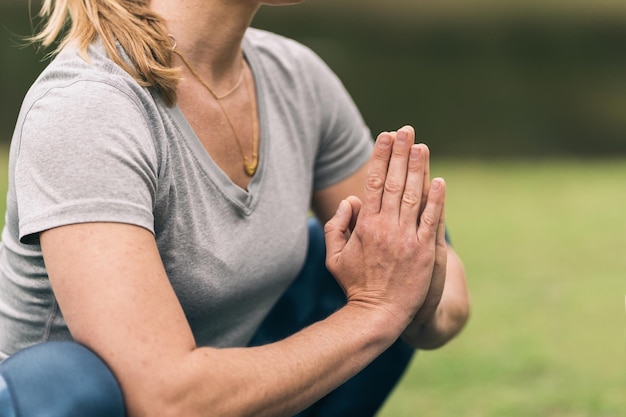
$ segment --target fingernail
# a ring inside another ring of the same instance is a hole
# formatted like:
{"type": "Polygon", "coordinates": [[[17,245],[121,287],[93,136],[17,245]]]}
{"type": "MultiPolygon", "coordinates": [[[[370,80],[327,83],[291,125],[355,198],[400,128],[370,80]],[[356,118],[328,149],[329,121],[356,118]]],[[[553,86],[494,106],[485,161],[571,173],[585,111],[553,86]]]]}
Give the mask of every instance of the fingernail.
{"type": "Polygon", "coordinates": [[[420,156],[421,152],[421,151],[420,147],[416,146],[412,146],[411,148],[410,155],[410,159],[413,160],[418,160],[420,156]]]}
{"type": "Polygon", "coordinates": [[[378,139],[378,143],[381,145],[386,146],[390,145],[391,141],[391,137],[390,135],[386,133],[383,133],[379,135],[378,139]]]}
{"type": "Polygon", "coordinates": [[[434,179],[432,182],[431,186],[431,190],[438,190],[440,187],[441,189],[442,183],[443,181],[440,179],[434,179]]]}
{"type": "Polygon", "coordinates": [[[348,204],[349,204],[346,200],[342,200],[339,205],[336,213],[339,215],[341,215],[346,209],[348,204]]]}

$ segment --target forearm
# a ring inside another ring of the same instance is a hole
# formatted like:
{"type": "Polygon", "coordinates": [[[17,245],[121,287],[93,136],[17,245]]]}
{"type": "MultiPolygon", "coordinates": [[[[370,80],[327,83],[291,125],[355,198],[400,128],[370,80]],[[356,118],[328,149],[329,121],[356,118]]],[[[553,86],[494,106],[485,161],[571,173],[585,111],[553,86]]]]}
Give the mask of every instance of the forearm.
{"type": "Polygon", "coordinates": [[[469,317],[470,311],[470,302],[466,279],[465,270],[461,260],[453,250],[449,247],[447,256],[446,275],[446,280],[441,300],[432,318],[424,323],[413,321],[402,334],[403,339],[413,347],[421,349],[435,349],[442,346],[455,337],[464,327],[469,317]]]}
{"type": "Polygon", "coordinates": [[[152,234],[145,229],[125,224],[87,223],[52,229],[42,234],[41,239],[51,283],[74,339],[97,353],[113,371],[122,389],[129,417],[172,417],[268,415],[289,415],[318,399],[368,364],[397,338],[411,319],[388,314],[386,302],[381,306],[350,303],[327,319],[305,329],[292,337],[264,347],[233,349],[197,348],[184,311],[170,285],[152,234]]]}
{"type": "Polygon", "coordinates": [[[400,334],[403,324],[395,322],[385,313],[349,304],[325,320],[317,323],[286,339],[272,344],[251,348],[230,348],[226,349],[198,348],[171,362],[164,364],[169,368],[161,378],[165,383],[152,392],[137,392],[132,398],[138,400],[130,409],[129,417],[158,414],[163,416],[167,415],[204,416],[214,415],[227,416],[287,416],[292,415],[317,400],[355,374],[383,352],[400,334]]]}

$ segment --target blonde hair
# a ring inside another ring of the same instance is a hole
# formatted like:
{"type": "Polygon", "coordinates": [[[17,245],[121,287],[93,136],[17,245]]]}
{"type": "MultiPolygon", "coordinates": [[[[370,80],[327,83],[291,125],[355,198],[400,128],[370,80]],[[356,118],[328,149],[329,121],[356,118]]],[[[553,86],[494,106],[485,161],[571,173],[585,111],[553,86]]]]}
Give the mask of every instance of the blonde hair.
{"type": "Polygon", "coordinates": [[[98,38],[101,39],[110,58],[132,76],[140,85],[158,88],[168,106],[176,102],[176,87],[180,78],[178,70],[172,67],[172,41],[168,36],[163,19],[149,8],[149,0],[44,0],[39,16],[44,19],[44,27],[30,39],[48,48],[61,37],[59,47],[53,52],[58,52],[71,42],[77,42],[81,55],[86,56],[87,47],[98,38]],[[120,44],[130,58],[130,64],[123,60],[116,47],[116,41],[120,44]]]}

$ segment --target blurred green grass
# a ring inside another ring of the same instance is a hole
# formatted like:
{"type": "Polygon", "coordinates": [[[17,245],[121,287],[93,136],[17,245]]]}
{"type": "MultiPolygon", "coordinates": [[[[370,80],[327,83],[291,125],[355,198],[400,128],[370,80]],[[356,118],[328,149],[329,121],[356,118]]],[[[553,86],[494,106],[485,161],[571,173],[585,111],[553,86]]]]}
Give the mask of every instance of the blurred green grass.
{"type": "Polygon", "coordinates": [[[466,265],[473,302],[472,319],[460,337],[441,350],[418,353],[405,377],[382,411],[380,417],[412,417],[422,415],[433,417],[619,417],[626,412],[626,354],[624,298],[626,293],[626,224],[624,212],[626,205],[626,161],[589,161],[557,160],[536,162],[529,160],[491,162],[442,160],[434,162],[434,174],[446,177],[449,191],[447,217],[453,243],[466,265]]]}

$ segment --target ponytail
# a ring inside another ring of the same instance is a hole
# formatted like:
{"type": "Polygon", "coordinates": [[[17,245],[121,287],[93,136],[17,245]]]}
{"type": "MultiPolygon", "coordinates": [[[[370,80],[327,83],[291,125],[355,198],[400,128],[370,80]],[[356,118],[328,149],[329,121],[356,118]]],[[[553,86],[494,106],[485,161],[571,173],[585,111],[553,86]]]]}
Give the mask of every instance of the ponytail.
{"type": "Polygon", "coordinates": [[[149,8],[149,0],[44,0],[39,16],[46,20],[43,29],[30,40],[39,43],[45,47],[52,45],[67,28],[55,53],[71,42],[77,42],[80,51],[85,56],[88,46],[99,37],[102,41],[110,58],[127,72],[142,86],[157,88],[168,105],[173,105],[176,100],[176,89],[180,76],[178,70],[172,68],[172,40],[168,36],[163,19],[149,8]],[[116,47],[116,41],[120,44],[130,58],[130,64],[123,60],[116,47]]]}

